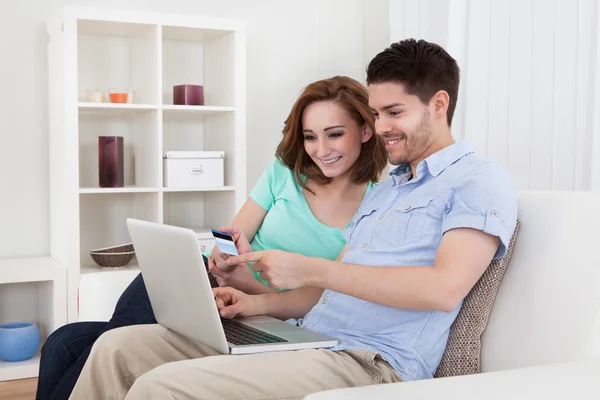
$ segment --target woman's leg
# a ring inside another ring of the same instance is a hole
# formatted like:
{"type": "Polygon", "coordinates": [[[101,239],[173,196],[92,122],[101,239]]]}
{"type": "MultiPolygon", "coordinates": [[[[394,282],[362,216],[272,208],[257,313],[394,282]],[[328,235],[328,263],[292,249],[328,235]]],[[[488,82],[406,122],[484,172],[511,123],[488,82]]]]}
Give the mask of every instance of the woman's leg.
{"type": "MultiPolygon", "coordinates": [[[[57,385],[52,397],[37,397],[37,400],[67,400],[81,372],[90,353],[92,345],[95,341],[102,333],[116,328],[133,325],[146,324],[156,324],[156,320],[151,306],[146,288],[143,279],[142,274],[139,274],[130,284],[120,297],[112,317],[110,321],[101,326],[97,335],[89,344],[89,348],[82,349],[78,358],[74,360],[67,370],[61,369],[60,373],[64,376],[57,385]]],[[[213,287],[217,286],[213,276],[209,276],[213,287]]],[[[52,363],[49,362],[43,365],[47,368],[51,368],[52,363]]],[[[207,260],[204,256],[205,268],[208,264],[207,260]]],[[[42,363],[40,366],[40,374],[42,374],[42,363]]]]}
{"type": "MultiPolygon", "coordinates": [[[[81,322],[63,326],[50,335],[42,348],[36,400],[45,400],[50,399],[54,390],[60,386],[60,383],[67,372],[83,353],[89,350],[106,324],[106,322],[81,322]]],[[[67,393],[65,398],[69,398],[67,393]]]]}
{"type": "Polygon", "coordinates": [[[103,332],[116,328],[125,326],[141,324],[155,324],[156,321],[141,272],[130,284],[123,293],[116,304],[114,312],[110,320],[106,325],[103,332]]]}
{"type": "Polygon", "coordinates": [[[60,353],[60,361],[57,356],[52,357],[42,353],[42,361],[40,365],[40,379],[38,386],[37,400],[67,400],[89,356],[92,346],[100,335],[109,330],[124,326],[140,324],[151,324],[156,323],[142,276],[140,273],[130,284],[119,298],[111,320],[107,322],[90,323],[95,325],[88,330],[79,326],[89,324],[87,323],[77,323],[66,325],[55,332],[51,345],[46,353],[58,354],[62,350],[65,354],[60,353]],[[75,349],[71,349],[70,341],[76,343],[75,349]],[[47,374],[48,378],[41,379],[47,374]]]}

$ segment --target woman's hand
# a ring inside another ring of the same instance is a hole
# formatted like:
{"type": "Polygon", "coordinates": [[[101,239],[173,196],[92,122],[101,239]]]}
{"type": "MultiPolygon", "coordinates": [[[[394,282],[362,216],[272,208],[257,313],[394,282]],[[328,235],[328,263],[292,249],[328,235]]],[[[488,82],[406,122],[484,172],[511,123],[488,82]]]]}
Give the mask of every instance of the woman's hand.
{"type": "Polygon", "coordinates": [[[234,265],[232,270],[229,273],[219,266],[217,262],[219,261],[228,267],[232,268],[226,264],[224,259],[219,258],[215,260],[212,256],[208,258],[209,270],[216,279],[220,287],[230,286],[249,293],[253,293],[255,291],[250,289],[252,282],[256,281],[253,275],[248,267],[244,265],[234,265]]]}
{"type": "Polygon", "coordinates": [[[221,252],[215,244],[212,251],[210,256],[208,257],[209,261],[209,270],[213,275],[217,276],[221,276],[224,274],[229,274],[233,272],[237,267],[237,265],[230,266],[226,264],[226,260],[232,256],[221,252]]]}
{"type": "MultiPolygon", "coordinates": [[[[209,272],[214,275],[220,287],[230,286],[249,294],[259,294],[273,292],[273,290],[263,285],[255,279],[247,264],[243,263],[230,265],[225,261],[233,256],[221,253],[216,246],[208,259],[209,267],[209,272]]],[[[238,229],[234,227],[224,227],[218,229],[233,236],[239,254],[244,254],[252,251],[250,244],[242,232],[238,229]]]]}
{"type": "MultiPolygon", "coordinates": [[[[234,242],[239,254],[251,253],[252,249],[249,242],[243,233],[237,228],[233,226],[228,227],[223,227],[219,228],[219,231],[230,234],[234,240],[234,242]]],[[[227,272],[233,272],[239,265],[230,265],[225,263],[226,260],[231,257],[231,255],[225,254],[220,251],[216,245],[210,254],[214,261],[215,266],[221,270],[227,272]]],[[[210,273],[214,273],[212,269],[210,273]]],[[[220,274],[214,274],[220,276],[220,274]]]]}
{"type": "Polygon", "coordinates": [[[234,242],[239,253],[242,254],[252,252],[252,248],[248,240],[244,234],[241,230],[234,226],[225,227],[219,228],[219,231],[230,234],[234,240],[234,242]]]}
{"type": "Polygon", "coordinates": [[[261,308],[260,296],[249,295],[236,289],[229,287],[212,288],[218,310],[221,317],[231,319],[237,316],[251,316],[264,314],[261,308]]]}

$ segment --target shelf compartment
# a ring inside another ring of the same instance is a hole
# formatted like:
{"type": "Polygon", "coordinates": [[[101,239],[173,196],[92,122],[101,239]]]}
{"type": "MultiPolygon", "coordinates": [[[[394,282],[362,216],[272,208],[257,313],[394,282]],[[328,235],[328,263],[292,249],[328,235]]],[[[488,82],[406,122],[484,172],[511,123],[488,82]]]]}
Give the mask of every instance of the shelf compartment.
{"type": "MultiPolygon", "coordinates": [[[[30,276],[23,279],[25,281],[18,283],[6,283],[0,284],[0,323],[4,323],[24,321],[35,322],[40,330],[41,343],[38,349],[38,355],[32,359],[20,362],[0,362],[0,381],[28,378],[37,376],[39,367],[39,351],[49,334],[67,322],[66,310],[64,306],[66,302],[66,277],[64,268],[56,266],[54,261],[47,261],[47,265],[40,264],[39,268],[48,267],[47,270],[53,270],[50,275],[43,276],[43,272],[35,271],[36,267],[22,259],[22,266],[29,265],[28,270],[30,276]]],[[[40,260],[30,259],[34,264],[40,260]]]]}
{"type": "Polygon", "coordinates": [[[229,225],[235,216],[236,211],[235,206],[235,191],[216,191],[212,192],[204,191],[200,192],[180,191],[163,192],[163,219],[165,224],[190,228],[204,228],[215,229],[219,227],[229,225]]]}
{"type": "Polygon", "coordinates": [[[134,103],[147,104],[155,104],[159,102],[158,72],[159,48],[159,28],[155,25],[84,20],[78,20],[78,94],[80,101],[87,101],[87,89],[99,89],[103,91],[107,102],[109,89],[135,89],[134,103]]]}
{"type": "Polygon", "coordinates": [[[163,26],[162,31],[162,67],[163,75],[162,80],[163,88],[162,103],[168,105],[173,105],[173,86],[186,84],[193,85],[204,85],[204,104],[208,106],[235,106],[235,64],[235,32],[224,30],[216,30],[163,26]]]}
{"type": "Polygon", "coordinates": [[[80,196],[80,266],[96,266],[89,253],[91,250],[101,248],[123,244],[131,242],[126,223],[126,218],[134,218],[156,222],[160,222],[160,193],[114,193],[101,196],[80,196]]]}
{"type": "Polygon", "coordinates": [[[163,138],[162,143],[163,153],[169,151],[221,151],[225,152],[224,165],[224,179],[225,187],[236,187],[240,182],[236,181],[236,163],[238,155],[237,147],[239,143],[235,133],[235,113],[224,112],[206,115],[196,113],[182,114],[165,114],[163,121],[163,138]]]}
{"type": "MultiPolygon", "coordinates": [[[[45,342],[48,334],[68,322],[65,307],[67,290],[66,283],[66,266],[52,258],[47,257],[15,258],[0,259],[0,323],[5,323],[23,321],[35,322],[40,329],[41,343],[45,342]]],[[[29,378],[38,376],[39,364],[39,348],[38,353],[33,359],[20,362],[6,362],[0,361],[0,381],[29,378]]]]}
{"type": "Polygon", "coordinates": [[[92,113],[79,115],[79,175],[80,191],[86,193],[92,188],[102,189],[98,193],[114,191],[128,191],[128,188],[134,187],[146,188],[159,187],[159,147],[158,114],[157,110],[133,114],[119,113],[107,118],[101,114],[92,113]],[[124,140],[124,178],[125,188],[99,188],[98,165],[98,136],[122,136],[124,140]]]}

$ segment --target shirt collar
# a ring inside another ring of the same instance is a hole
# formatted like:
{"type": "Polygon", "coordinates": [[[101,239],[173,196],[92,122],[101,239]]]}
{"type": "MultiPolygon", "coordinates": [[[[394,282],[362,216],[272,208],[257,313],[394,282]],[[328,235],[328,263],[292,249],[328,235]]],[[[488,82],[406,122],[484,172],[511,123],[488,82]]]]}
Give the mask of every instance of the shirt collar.
{"type": "MultiPolygon", "coordinates": [[[[470,144],[464,141],[459,141],[433,154],[419,164],[417,168],[421,169],[426,166],[430,174],[435,177],[442,173],[445,169],[466,155],[474,152],[474,151],[470,144]]],[[[411,174],[411,169],[409,164],[401,164],[389,173],[397,182],[401,179],[400,178],[407,174],[411,174]]]]}

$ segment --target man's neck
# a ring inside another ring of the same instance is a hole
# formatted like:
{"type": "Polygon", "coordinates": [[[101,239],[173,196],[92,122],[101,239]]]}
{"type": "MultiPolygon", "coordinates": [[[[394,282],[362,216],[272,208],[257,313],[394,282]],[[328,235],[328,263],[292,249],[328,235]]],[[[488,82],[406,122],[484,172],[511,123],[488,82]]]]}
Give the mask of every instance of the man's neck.
{"type": "Polygon", "coordinates": [[[417,179],[417,168],[418,164],[432,155],[453,144],[457,143],[449,131],[445,134],[438,140],[434,141],[430,144],[429,144],[418,158],[412,162],[410,164],[412,175],[412,179],[417,179]]]}

